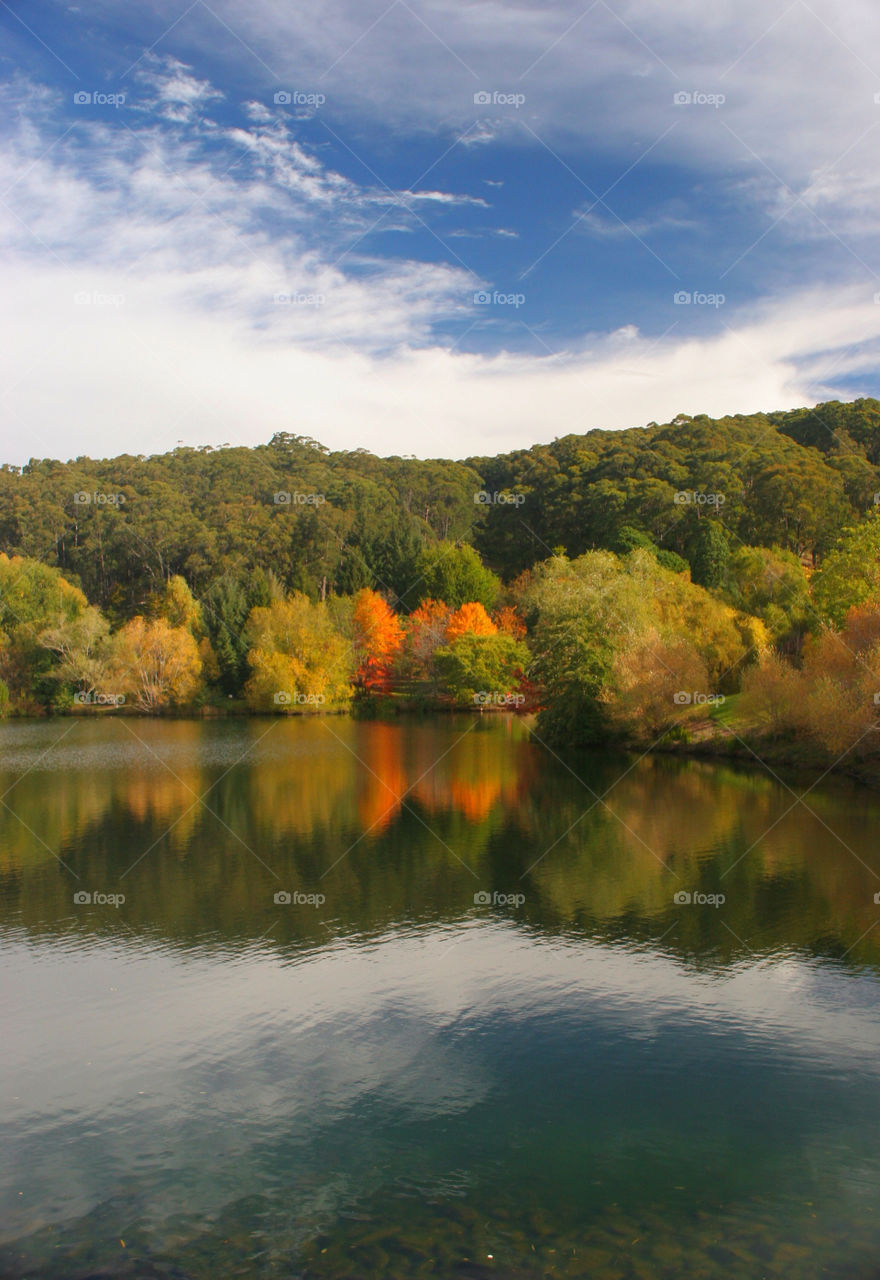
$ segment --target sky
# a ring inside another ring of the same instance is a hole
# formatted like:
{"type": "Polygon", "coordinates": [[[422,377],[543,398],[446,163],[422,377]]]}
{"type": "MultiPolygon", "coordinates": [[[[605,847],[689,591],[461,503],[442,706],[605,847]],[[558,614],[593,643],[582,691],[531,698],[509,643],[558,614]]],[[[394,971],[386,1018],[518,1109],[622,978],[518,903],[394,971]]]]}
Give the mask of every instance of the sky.
{"type": "Polygon", "coordinates": [[[480,0],[138,0],[92,0],[80,6],[49,0],[0,0],[0,218],[5,286],[0,292],[1,461],[159,453],[178,446],[264,443],[278,430],[314,438],[333,448],[432,457],[482,456],[596,428],[635,427],[685,414],[748,413],[880,393],[880,8],[874,0],[544,0],[543,4],[480,0]]]}

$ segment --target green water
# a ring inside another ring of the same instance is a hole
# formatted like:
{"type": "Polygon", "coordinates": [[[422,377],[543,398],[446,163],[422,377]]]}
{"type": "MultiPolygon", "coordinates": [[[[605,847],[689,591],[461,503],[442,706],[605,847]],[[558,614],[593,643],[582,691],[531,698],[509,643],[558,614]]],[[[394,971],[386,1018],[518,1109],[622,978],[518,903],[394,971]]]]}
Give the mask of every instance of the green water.
{"type": "Polygon", "coordinates": [[[6,1280],[106,1277],[599,1277],[877,1278],[880,1274],[880,869],[880,798],[846,784],[787,779],[698,761],[573,754],[557,760],[515,720],[492,716],[367,724],[342,718],[205,722],[67,721],[0,726],[0,946],[3,964],[0,1069],[0,1277],[6,1280]]]}

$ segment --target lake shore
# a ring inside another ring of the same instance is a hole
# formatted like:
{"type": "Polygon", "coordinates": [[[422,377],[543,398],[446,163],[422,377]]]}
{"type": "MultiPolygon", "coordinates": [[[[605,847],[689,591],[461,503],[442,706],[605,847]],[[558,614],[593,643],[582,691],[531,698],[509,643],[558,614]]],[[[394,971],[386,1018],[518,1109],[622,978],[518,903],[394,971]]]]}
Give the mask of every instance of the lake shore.
{"type": "MultiPolygon", "coordinates": [[[[690,725],[683,736],[666,735],[649,746],[636,740],[609,740],[609,744],[625,753],[689,756],[718,761],[736,761],[758,767],[776,777],[779,771],[817,781],[825,775],[842,776],[874,790],[880,790],[880,755],[851,759],[849,752],[834,762],[810,743],[756,733],[752,727],[738,723],[734,715],[713,713],[690,725]]],[[[534,717],[534,710],[498,705],[460,705],[448,700],[411,700],[386,696],[375,701],[360,701],[337,707],[306,706],[257,711],[238,700],[228,705],[219,703],[164,709],[157,714],[129,706],[112,708],[74,707],[35,713],[12,713],[6,721],[32,722],[52,718],[124,718],[171,721],[227,719],[311,718],[328,716],[394,720],[398,717],[464,715],[482,716],[515,715],[524,721],[534,717]]]]}

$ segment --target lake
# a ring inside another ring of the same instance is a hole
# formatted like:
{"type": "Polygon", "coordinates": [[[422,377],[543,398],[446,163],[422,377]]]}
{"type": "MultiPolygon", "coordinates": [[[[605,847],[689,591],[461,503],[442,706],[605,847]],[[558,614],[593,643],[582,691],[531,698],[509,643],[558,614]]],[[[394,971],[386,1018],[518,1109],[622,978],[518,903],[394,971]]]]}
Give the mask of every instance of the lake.
{"type": "Polygon", "coordinates": [[[575,1277],[875,1278],[880,1276],[880,924],[880,797],[843,781],[781,780],[755,769],[674,757],[549,752],[515,717],[485,715],[368,723],[342,717],[200,721],[72,719],[0,725],[0,942],[4,977],[0,1125],[0,1278],[84,1280],[88,1277],[575,1277]]]}

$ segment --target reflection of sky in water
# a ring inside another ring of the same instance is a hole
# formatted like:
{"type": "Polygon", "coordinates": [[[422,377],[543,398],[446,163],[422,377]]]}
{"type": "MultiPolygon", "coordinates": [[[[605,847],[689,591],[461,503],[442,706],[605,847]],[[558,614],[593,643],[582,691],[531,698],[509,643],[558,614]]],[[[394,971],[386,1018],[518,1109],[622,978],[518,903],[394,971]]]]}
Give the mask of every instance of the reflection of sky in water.
{"type": "Polygon", "coordinates": [[[821,821],[765,774],[662,758],[617,762],[600,754],[572,759],[603,805],[568,771],[529,742],[517,721],[452,717],[392,726],[348,719],[130,723],[142,744],[119,721],[0,726],[3,786],[15,811],[0,818],[0,929],[4,968],[4,1039],[0,1079],[0,1241],[20,1240],[47,1224],[66,1223],[84,1239],[116,1233],[118,1216],[167,1242],[176,1219],[308,1240],[337,1213],[357,1215],[413,1188],[423,1208],[461,1199],[480,1220],[502,1206],[513,1219],[537,1205],[553,1233],[609,1220],[609,1212],[714,1213],[721,1203],[743,1223],[757,1204],[775,1232],[790,1212],[815,1212],[874,1243],[865,1204],[880,1188],[880,1120],[874,1121],[880,1054],[877,957],[873,949],[877,797],[827,782],[810,794],[821,821]],[[72,890],[125,891],[124,907],[73,907],[72,890]],[[674,905],[679,888],[727,895],[722,909],[674,905]],[[274,905],[278,888],[327,893],[322,907],[274,905]],[[475,890],[524,893],[518,907],[474,905],[475,890]],[[193,802],[208,786],[212,815],[193,802]],[[79,883],[54,860],[61,850],[79,883]]]}
{"type": "MultiPolygon", "coordinates": [[[[781,1106],[800,1141],[819,1140],[828,1120],[808,1111],[828,1088],[827,1106],[840,1106],[835,1079],[847,1078],[854,1097],[866,1100],[880,1071],[877,979],[789,957],[704,976],[668,957],[626,947],[550,942],[510,925],[474,923],[463,927],[405,932],[363,944],[333,945],[290,962],[253,946],[216,960],[207,948],[186,958],[134,944],[36,948],[19,939],[6,947],[8,991],[3,1073],[4,1218],[14,1234],[29,1222],[17,1191],[50,1196],[54,1214],[83,1213],[127,1177],[145,1177],[156,1212],[175,1208],[170,1180],[184,1178],[186,1212],[216,1212],[248,1179],[255,1186],[275,1184],[278,1158],[291,1177],[327,1159],[323,1144],[345,1159],[337,1194],[357,1199],[367,1184],[419,1173],[419,1143],[457,1148],[441,1131],[458,1116],[477,1140],[489,1122],[506,1126],[517,1100],[554,1089],[574,1119],[589,1113],[615,1077],[626,1080],[650,1065],[647,1093],[676,1098],[695,1120],[741,1097],[744,1081],[754,1113],[781,1106]],[[726,1087],[714,1086],[701,1073],[709,1060],[725,1063],[726,1087]],[[583,1052],[579,1071],[571,1056],[583,1052]]],[[[675,1116],[652,1116],[661,1140],[675,1116]]],[[[627,1104],[637,1116],[645,1098],[627,1104]]]]}

